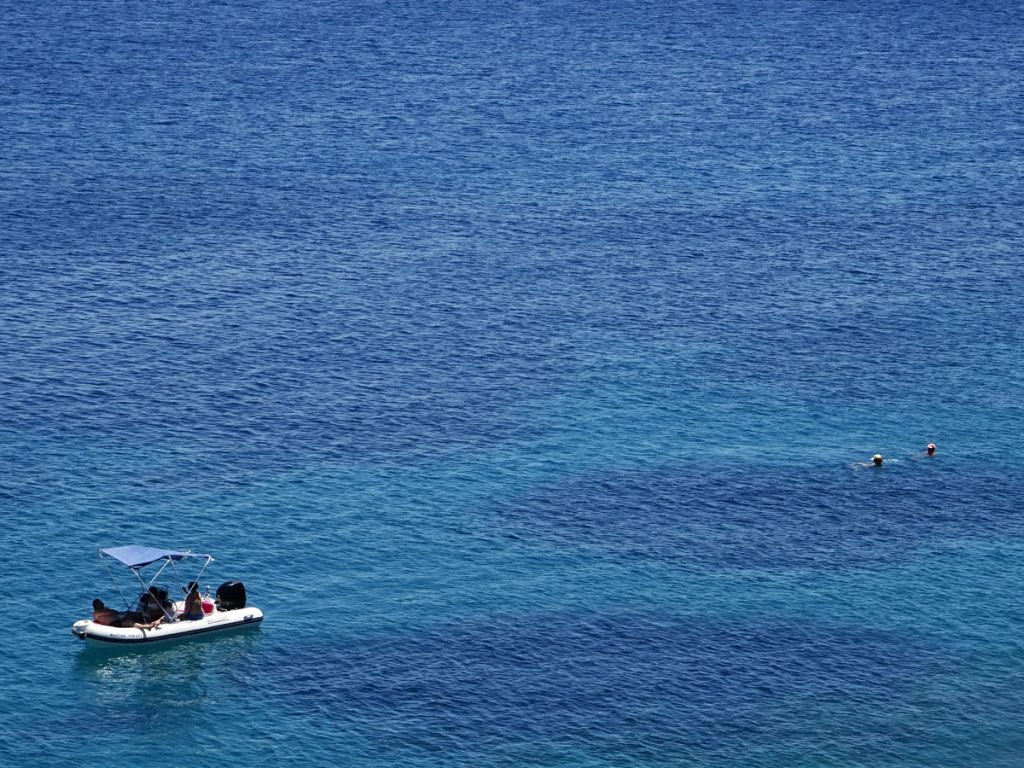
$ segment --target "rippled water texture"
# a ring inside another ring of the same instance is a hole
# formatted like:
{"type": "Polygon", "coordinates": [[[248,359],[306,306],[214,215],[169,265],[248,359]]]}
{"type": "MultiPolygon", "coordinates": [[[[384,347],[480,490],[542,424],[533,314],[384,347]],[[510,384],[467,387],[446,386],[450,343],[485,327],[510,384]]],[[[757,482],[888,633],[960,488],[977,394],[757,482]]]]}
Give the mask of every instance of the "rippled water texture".
{"type": "Polygon", "coordinates": [[[536,3],[68,3],[0,3],[0,545],[8,628],[0,642],[0,758],[5,765],[52,766],[95,760],[180,760],[192,765],[853,767],[1014,768],[1024,752],[1022,435],[1022,132],[1024,19],[1016,5],[996,2],[536,3]],[[95,548],[133,543],[214,552],[210,584],[240,578],[268,618],[258,630],[144,652],[92,653],[69,634],[94,597],[115,598],[95,548]],[[858,466],[879,451],[882,468],[858,466]]]}

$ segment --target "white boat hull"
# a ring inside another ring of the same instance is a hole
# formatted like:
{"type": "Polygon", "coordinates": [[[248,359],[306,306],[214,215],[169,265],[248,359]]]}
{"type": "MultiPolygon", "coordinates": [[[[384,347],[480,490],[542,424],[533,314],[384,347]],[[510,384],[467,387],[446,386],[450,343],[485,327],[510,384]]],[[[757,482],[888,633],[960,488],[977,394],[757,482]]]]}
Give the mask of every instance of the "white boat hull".
{"type": "Polygon", "coordinates": [[[154,643],[206,635],[244,627],[257,625],[263,620],[263,613],[259,608],[248,607],[226,611],[214,611],[200,619],[192,620],[166,621],[151,629],[141,629],[111,626],[99,624],[91,620],[79,620],[72,625],[72,633],[82,640],[98,645],[134,645],[154,643]]]}

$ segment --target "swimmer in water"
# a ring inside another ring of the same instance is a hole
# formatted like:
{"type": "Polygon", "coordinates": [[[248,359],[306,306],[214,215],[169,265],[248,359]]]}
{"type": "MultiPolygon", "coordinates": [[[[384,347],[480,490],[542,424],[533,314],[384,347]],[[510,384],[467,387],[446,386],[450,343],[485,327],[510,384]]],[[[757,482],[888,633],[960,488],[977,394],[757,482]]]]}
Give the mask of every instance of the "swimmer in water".
{"type": "Polygon", "coordinates": [[[936,450],[936,443],[930,442],[923,451],[914,454],[910,456],[911,459],[916,460],[922,458],[935,456],[936,450]]]}
{"type": "Polygon", "coordinates": [[[855,462],[850,466],[854,469],[858,469],[866,467],[882,467],[885,458],[880,454],[877,453],[872,457],[870,462],[855,462]]]}

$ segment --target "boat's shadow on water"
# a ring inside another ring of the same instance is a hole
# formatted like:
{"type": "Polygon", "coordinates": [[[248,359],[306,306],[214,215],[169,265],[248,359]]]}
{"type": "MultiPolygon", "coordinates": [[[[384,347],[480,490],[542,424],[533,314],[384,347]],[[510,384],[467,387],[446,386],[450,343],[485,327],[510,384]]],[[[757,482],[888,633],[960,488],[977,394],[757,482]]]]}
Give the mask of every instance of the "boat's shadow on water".
{"type": "Polygon", "coordinates": [[[147,702],[161,701],[162,705],[188,706],[206,698],[211,682],[224,682],[225,676],[233,677],[249,665],[245,662],[259,645],[261,634],[257,625],[223,635],[208,637],[203,636],[150,646],[114,646],[109,648],[83,644],[75,659],[73,674],[77,680],[93,685],[97,698],[121,701],[127,698],[147,702]]]}

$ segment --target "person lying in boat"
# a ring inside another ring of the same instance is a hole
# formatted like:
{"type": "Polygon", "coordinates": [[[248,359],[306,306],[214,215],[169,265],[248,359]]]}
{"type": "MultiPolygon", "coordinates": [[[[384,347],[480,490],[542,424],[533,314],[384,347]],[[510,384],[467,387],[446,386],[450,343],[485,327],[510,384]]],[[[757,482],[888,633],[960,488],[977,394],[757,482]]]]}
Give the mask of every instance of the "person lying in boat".
{"type": "Polygon", "coordinates": [[[102,600],[98,598],[93,600],[93,621],[98,624],[113,626],[117,626],[121,618],[121,612],[105,606],[102,600]]]}
{"type": "Polygon", "coordinates": [[[93,600],[93,622],[99,624],[123,628],[152,629],[161,623],[163,619],[162,615],[154,621],[146,621],[142,614],[137,612],[120,612],[104,605],[103,601],[98,598],[93,600]]]}
{"type": "Polygon", "coordinates": [[[181,620],[194,620],[201,619],[205,616],[202,606],[202,598],[199,592],[199,584],[194,581],[189,583],[185,589],[186,593],[184,609],[178,619],[181,620]]]}

